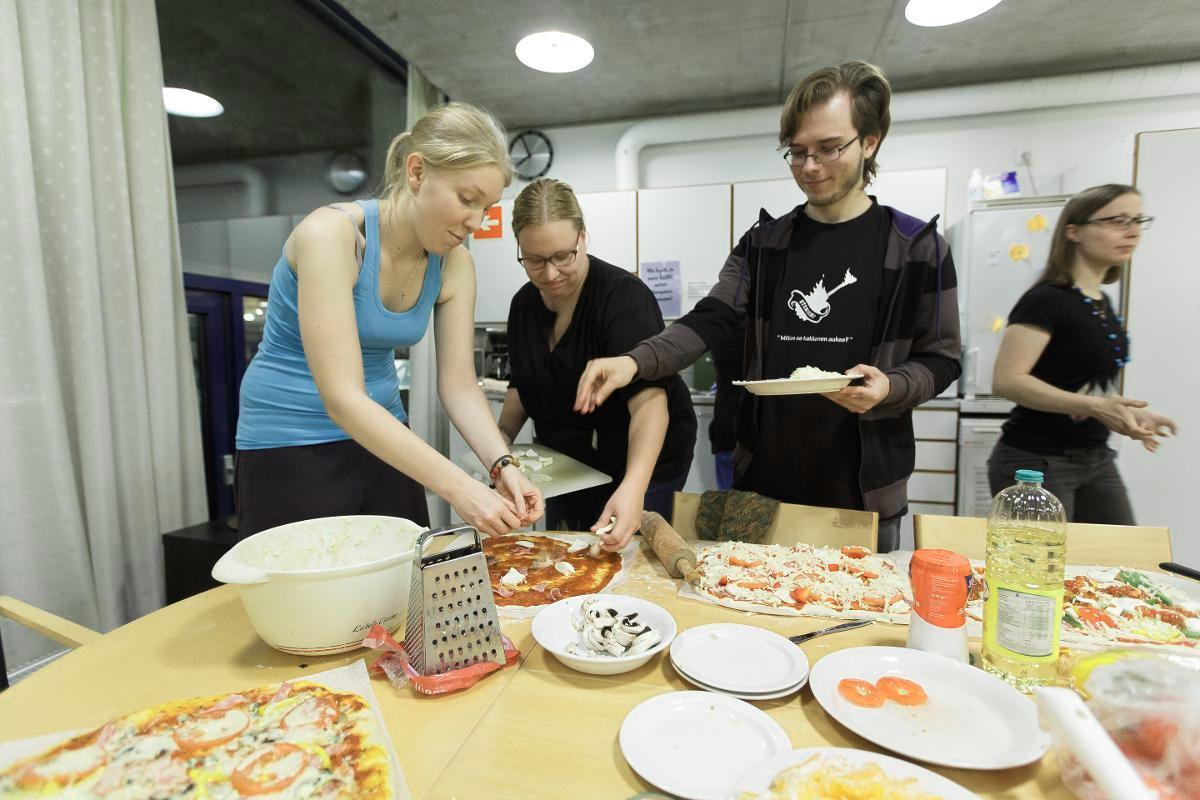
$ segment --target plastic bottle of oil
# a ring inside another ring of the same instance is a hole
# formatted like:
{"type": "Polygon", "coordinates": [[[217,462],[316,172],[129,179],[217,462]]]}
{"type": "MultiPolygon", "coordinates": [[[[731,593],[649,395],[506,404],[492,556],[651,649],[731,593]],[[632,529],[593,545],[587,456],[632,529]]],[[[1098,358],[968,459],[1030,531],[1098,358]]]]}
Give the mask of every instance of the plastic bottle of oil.
{"type": "Polygon", "coordinates": [[[1042,486],[1043,473],[1032,470],[1018,470],[1015,475],[1017,484],[1001,492],[994,499],[988,520],[985,578],[987,590],[984,613],[982,658],[984,669],[1027,692],[1033,685],[1052,683],[1056,677],[1064,590],[1064,560],[1066,541],[1066,520],[1062,503],[1042,486]]]}

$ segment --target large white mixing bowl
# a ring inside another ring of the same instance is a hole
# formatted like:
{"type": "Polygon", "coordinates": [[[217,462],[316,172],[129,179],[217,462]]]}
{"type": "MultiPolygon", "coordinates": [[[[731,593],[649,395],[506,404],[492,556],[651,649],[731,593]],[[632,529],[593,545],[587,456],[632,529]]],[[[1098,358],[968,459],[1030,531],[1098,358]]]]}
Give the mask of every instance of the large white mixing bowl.
{"type": "Polygon", "coordinates": [[[237,585],[245,610],[256,632],[270,645],[285,652],[303,655],[330,654],[357,649],[372,626],[379,623],[392,632],[405,624],[416,541],[424,528],[406,519],[380,516],[345,516],[313,519],[284,525],[254,534],[238,543],[219,560],[211,572],[215,580],[237,585]]]}

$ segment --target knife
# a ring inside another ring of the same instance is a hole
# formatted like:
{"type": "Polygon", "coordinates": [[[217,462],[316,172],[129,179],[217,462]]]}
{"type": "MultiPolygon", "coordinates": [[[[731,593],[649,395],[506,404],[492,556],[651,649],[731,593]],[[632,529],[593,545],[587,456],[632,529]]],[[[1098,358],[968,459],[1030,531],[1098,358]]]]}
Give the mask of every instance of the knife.
{"type": "Polygon", "coordinates": [[[1160,569],[1193,579],[1200,580],[1200,571],[1172,562],[1164,562],[1159,564],[1160,569]]]}
{"type": "Polygon", "coordinates": [[[790,641],[798,645],[806,642],[814,638],[827,634],[851,630],[872,624],[873,620],[858,620],[840,624],[827,628],[795,636],[788,637],[790,641]]]}

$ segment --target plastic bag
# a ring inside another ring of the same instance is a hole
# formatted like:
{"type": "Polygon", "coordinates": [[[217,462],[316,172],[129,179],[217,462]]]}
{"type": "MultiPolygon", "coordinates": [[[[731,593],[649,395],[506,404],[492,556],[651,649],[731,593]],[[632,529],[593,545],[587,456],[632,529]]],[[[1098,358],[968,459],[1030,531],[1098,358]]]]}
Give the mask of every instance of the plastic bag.
{"type": "MultiPolygon", "coordinates": [[[[1092,655],[1075,665],[1076,688],[1088,698],[1086,705],[1133,766],[1144,783],[1162,800],[1200,800],[1200,659],[1193,656],[1148,654],[1145,650],[1132,651],[1110,651],[1092,655]]],[[[1105,796],[1071,752],[1059,742],[1059,758],[1064,782],[1079,798],[1101,800],[1105,796]]]]}
{"type": "Polygon", "coordinates": [[[374,625],[363,642],[363,646],[383,651],[383,655],[369,666],[369,673],[374,676],[385,676],[394,688],[401,688],[407,683],[411,683],[414,689],[426,695],[438,695],[469,688],[490,673],[512,665],[520,658],[520,652],[507,636],[501,635],[506,662],[503,666],[491,661],[478,663],[456,670],[436,675],[421,676],[412,665],[402,645],[395,640],[382,625],[374,625]]]}

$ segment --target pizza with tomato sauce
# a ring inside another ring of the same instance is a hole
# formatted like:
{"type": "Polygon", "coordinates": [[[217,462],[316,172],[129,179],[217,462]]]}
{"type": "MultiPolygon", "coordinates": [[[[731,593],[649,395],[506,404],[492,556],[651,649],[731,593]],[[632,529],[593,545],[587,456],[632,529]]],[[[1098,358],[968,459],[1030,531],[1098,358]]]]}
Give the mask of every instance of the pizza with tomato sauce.
{"type": "Polygon", "coordinates": [[[282,683],[235,694],[174,702],[126,715],[31,758],[15,763],[0,773],[0,798],[105,798],[109,800],[188,798],[223,800],[260,796],[267,798],[392,798],[394,782],[390,759],[370,707],[360,694],[336,691],[308,681],[282,683]]]}
{"type": "Polygon", "coordinates": [[[531,607],[550,604],[562,598],[597,593],[610,586],[623,568],[621,552],[591,551],[590,544],[598,541],[596,537],[578,536],[571,541],[547,536],[524,533],[489,537],[482,541],[495,601],[498,607],[531,607]]]}
{"type": "Polygon", "coordinates": [[[910,610],[911,587],[907,577],[896,570],[893,562],[861,546],[819,547],[803,543],[792,545],[766,545],[729,541],[702,548],[698,556],[697,569],[698,582],[693,588],[685,583],[684,593],[694,593],[717,604],[742,610],[781,615],[800,615],[847,618],[871,618],[901,622],[907,621],[910,610]]]}

